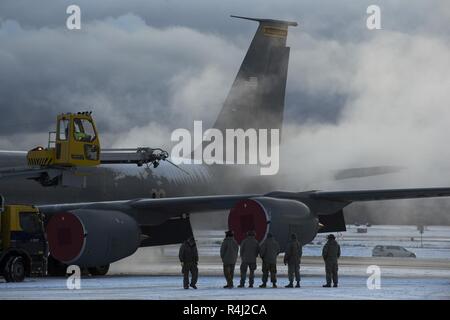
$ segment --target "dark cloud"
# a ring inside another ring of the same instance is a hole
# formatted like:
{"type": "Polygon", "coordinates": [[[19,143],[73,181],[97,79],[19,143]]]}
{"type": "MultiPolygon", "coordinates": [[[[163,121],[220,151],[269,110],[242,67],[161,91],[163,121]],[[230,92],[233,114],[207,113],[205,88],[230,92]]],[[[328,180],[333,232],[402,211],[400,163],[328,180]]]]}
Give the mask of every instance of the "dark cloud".
{"type": "Polygon", "coordinates": [[[116,18],[130,13],[141,17],[149,24],[156,27],[181,26],[227,35],[234,37],[239,32],[251,33],[251,29],[246,22],[230,24],[228,16],[232,14],[260,17],[269,17],[299,21],[303,30],[317,36],[342,37],[346,36],[350,38],[359,37],[364,33],[365,12],[367,7],[372,4],[377,4],[382,8],[385,28],[402,32],[431,32],[445,34],[450,15],[448,1],[444,0],[380,0],[376,1],[366,0],[323,0],[319,1],[311,0],[294,0],[272,1],[250,0],[245,1],[233,0],[226,1],[216,0],[192,0],[188,1],[172,0],[156,0],[152,1],[142,0],[98,0],[94,2],[89,0],[61,0],[56,2],[52,0],[29,1],[23,0],[3,0],[0,4],[0,18],[16,20],[25,27],[58,27],[64,25],[66,17],[65,11],[68,5],[77,4],[82,8],[83,21],[88,23],[94,20],[102,20],[109,17],[116,18]],[[435,18],[436,13],[442,16],[439,20],[435,18]]]}
{"type": "MultiPolygon", "coordinates": [[[[232,68],[241,53],[232,44],[212,35],[183,27],[177,27],[161,29],[149,26],[139,17],[130,14],[117,18],[109,18],[87,24],[78,32],[57,28],[26,29],[14,21],[9,20],[2,22],[0,30],[1,55],[0,66],[0,110],[9,116],[1,118],[0,131],[5,136],[13,130],[18,133],[45,131],[51,125],[54,115],[58,112],[89,109],[94,111],[104,133],[128,130],[136,126],[143,126],[152,121],[174,125],[181,115],[181,109],[200,103],[201,99],[193,100],[188,91],[195,89],[199,82],[217,81],[219,86],[224,80],[215,74],[231,76],[232,68]]],[[[215,101],[219,109],[221,101],[215,101]]]]}
{"type": "MultiPolygon", "coordinates": [[[[253,1],[148,1],[140,0],[76,1],[82,11],[82,31],[69,31],[65,29],[66,9],[73,1],[45,1],[1,1],[0,6],[0,112],[9,116],[1,118],[0,129],[4,142],[12,129],[16,134],[43,132],[53,125],[48,116],[63,111],[93,109],[105,135],[146,126],[152,123],[166,124],[167,128],[185,126],[196,117],[212,122],[221,105],[256,26],[252,22],[230,19],[229,14],[279,18],[300,21],[300,27],[291,30],[289,42],[293,48],[287,93],[286,118],[294,123],[317,122],[336,123],[350,94],[346,88],[334,88],[335,74],[317,66],[318,57],[335,60],[328,50],[333,41],[364,43],[373,36],[365,27],[366,9],[371,1],[306,1],[288,0],[276,2],[253,1]],[[310,65],[316,69],[312,78],[304,77],[305,71],[309,77],[310,65]],[[322,48],[313,46],[318,39],[324,39],[322,48]],[[330,84],[330,86],[310,87],[315,83],[330,84]],[[310,50],[325,50],[322,54],[310,50]]],[[[440,26],[447,25],[449,14],[447,1],[388,1],[378,1],[383,11],[383,28],[408,34],[416,32],[444,36],[440,26]],[[438,18],[426,13],[441,7],[438,18]]],[[[336,60],[352,68],[349,54],[345,53],[336,60]]],[[[339,78],[350,76],[348,70],[340,69],[345,74],[339,78]]]]}

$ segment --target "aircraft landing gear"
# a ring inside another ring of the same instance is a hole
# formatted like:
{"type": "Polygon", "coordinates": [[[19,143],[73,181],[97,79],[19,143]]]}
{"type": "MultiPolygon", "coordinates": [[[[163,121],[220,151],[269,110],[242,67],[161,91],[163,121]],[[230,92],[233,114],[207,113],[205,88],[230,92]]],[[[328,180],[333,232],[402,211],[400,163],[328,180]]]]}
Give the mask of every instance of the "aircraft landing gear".
{"type": "Polygon", "coordinates": [[[103,276],[107,274],[109,270],[110,265],[109,264],[107,265],[101,266],[88,268],[89,273],[93,276],[103,276]]]}
{"type": "Polygon", "coordinates": [[[54,258],[50,255],[48,259],[48,267],[47,272],[48,276],[58,277],[62,277],[66,276],[66,272],[68,266],[60,262],[54,258]]]}

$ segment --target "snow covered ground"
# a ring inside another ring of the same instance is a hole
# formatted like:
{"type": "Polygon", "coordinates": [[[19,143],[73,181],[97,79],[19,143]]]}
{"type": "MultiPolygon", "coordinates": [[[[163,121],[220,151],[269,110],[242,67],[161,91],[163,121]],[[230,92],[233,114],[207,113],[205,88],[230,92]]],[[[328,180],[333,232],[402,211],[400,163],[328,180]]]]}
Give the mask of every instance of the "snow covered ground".
{"type": "MultiPolygon", "coordinates": [[[[66,280],[62,278],[40,279],[29,279],[23,283],[1,283],[0,299],[184,299],[188,300],[203,299],[220,299],[233,300],[246,299],[257,300],[280,299],[417,299],[450,299],[450,279],[418,278],[382,278],[380,290],[369,290],[366,285],[367,278],[358,276],[344,276],[340,279],[341,284],[339,288],[322,288],[324,277],[314,276],[303,277],[302,288],[298,289],[279,288],[275,289],[245,288],[223,289],[224,279],[219,276],[200,276],[198,284],[198,290],[183,290],[182,285],[182,280],[181,276],[107,276],[103,278],[92,278],[82,279],[80,290],[67,290],[66,285],[66,280]]],[[[286,277],[280,277],[279,282],[280,286],[287,283],[286,277]]],[[[260,284],[260,278],[255,283],[260,284]]]]}

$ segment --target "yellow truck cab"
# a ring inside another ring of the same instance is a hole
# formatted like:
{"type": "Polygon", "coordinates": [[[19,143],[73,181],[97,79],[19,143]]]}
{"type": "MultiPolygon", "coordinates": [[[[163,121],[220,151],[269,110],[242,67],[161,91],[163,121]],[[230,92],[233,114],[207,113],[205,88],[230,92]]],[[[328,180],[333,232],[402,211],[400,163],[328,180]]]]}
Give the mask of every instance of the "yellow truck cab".
{"type": "Polygon", "coordinates": [[[60,166],[64,167],[87,166],[95,166],[100,164],[100,143],[96,128],[90,112],[80,112],[76,113],[68,113],[57,115],[56,131],[49,133],[48,148],[38,147],[30,150],[27,155],[28,164],[34,166],[60,166]],[[55,135],[54,140],[52,140],[52,135],[55,135]]]}
{"type": "Polygon", "coordinates": [[[42,217],[38,209],[33,206],[21,205],[4,205],[4,200],[0,195],[0,228],[1,232],[0,243],[0,274],[8,282],[18,282],[23,281],[26,276],[42,276],[46,275],[47,265],[48,247],[44,230],[43,221],[42,217]]]}

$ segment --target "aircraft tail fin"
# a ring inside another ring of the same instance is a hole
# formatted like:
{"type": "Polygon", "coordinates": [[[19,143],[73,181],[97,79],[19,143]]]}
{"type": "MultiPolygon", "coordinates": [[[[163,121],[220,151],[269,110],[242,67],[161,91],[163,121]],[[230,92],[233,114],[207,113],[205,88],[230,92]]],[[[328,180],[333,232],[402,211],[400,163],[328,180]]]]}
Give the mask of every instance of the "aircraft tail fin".
{"type": "Polygon", "coordinates": [[[255,21],[260,23],[252,41],[218,117],[213,127],[223,132],[228,128],[233,129],[238,128],[247,129],[251,128],[258,129],[281,129],[284,109],[285,92],[290,48],[285,46],[289,26],[297,26],[296,22],[267,19],[261,19],[233,16],[232,17],[255,21]]]}

